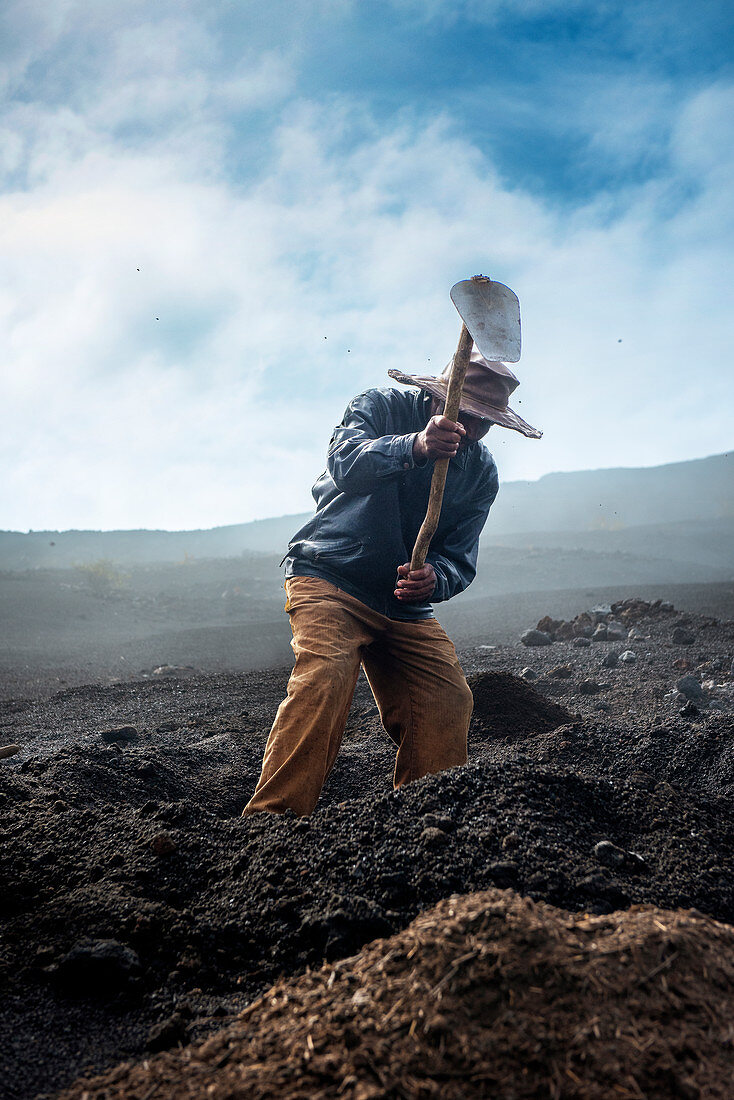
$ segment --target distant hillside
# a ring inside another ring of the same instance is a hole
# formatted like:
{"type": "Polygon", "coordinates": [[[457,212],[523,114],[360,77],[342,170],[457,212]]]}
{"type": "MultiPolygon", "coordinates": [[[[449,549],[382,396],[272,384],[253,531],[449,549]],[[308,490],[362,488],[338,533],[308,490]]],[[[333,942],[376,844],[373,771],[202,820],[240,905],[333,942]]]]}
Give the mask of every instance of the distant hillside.
{"type": "MultiPolygon", "coordinates": [[[[672,535],[677,560],[701,561],[700,554],[688,552],[700,543],[704,525],[711,525],[707,537],[713,539],[717,549],[710,564],[720,564],[722,551],[726,556],[734,513],[734,456],[728,453],[703,459],[649,468],[598,470],[549,474],[534,482],[509,482],[503,485],[482,542],[521,536],[548,546],[577,545],[596,550],[598,536],[609,536],[604,548],[628,549],[631,539],[639,552],[641,541],[658,556],[667,536],[652,529],[660,525],[676,525],[672,535]],[[632,529],[645,527],[649,532],[632,535],[632,529]]],[[[122,565],[184,561],[190,559],[234,557],[250,553],[284,554],[291,534],[308,518],[306,513],[211,529],[177,532],[139,530],[129,531],[0,532],[0,569],[13,570],[44,567],[66,567],[107,559],[122,565]]]]}

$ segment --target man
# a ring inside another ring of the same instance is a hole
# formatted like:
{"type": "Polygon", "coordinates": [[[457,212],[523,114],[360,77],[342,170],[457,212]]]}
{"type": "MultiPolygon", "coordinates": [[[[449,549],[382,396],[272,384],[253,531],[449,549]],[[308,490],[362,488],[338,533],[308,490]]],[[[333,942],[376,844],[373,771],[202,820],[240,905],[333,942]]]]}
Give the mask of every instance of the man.
{"type": "Polygon", "coordinates": [[[419,390],[373,389],[354,398],[329,443],[327,469],[312,488],[317,514],[292,538],[286,559],[286,610],[290,617],[296,663],[266,746],[261,777],[244,813],[293,811],[303,816],[313,809],[338,753],[361,664],[373,692],[384,728],[397,747],[394,786],[467,762],[467,731],[474,703],[453,646],[433,615],[430,600],[445,601],[465,589],[475,576],[479,536],[499,487],[493,456],[478,442],[494,423],[538,439],[541,435],[506,405],[519,381],[503,363],[486,361],[474,348],[465,380],[459,423],[442,416],[451,363],[439,377],[410,376],[390,370],[390,377],[419,390]],[[450,458],[440,521],[423,568],[410,572],[409,558],[427,506],[434,461],[450,458]]]}

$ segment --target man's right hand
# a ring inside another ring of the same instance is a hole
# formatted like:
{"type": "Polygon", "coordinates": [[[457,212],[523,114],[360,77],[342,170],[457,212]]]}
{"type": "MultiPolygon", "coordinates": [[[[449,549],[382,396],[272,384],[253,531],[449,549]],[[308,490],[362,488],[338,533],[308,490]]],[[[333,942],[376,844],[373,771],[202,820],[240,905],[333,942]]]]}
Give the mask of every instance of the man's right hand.
{"type": "Polygon", "coordinates": [[[462,438],[466,435],[466,431],[462,424],[453,422],[441,415],[436,415],[431,417],[424,430],[416,434],[413,446],[413,460],[419,464],[440,459],[452,458],[457,454],[462,438]]]}

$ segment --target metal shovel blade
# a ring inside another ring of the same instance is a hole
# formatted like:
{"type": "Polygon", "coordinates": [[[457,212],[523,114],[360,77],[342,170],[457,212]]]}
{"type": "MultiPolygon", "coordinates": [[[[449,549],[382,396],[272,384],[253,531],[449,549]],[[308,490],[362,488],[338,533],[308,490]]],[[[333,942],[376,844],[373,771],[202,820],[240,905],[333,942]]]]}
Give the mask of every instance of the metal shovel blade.
{"type": "Polygon", "coordinates": [[[514,363],[519,361],[521,353],[521,329],[519,300],[512,290],[503,284],[481,277],[458,282],[451,288],[451,298],[480,352],[486,359],[514,363]]]}

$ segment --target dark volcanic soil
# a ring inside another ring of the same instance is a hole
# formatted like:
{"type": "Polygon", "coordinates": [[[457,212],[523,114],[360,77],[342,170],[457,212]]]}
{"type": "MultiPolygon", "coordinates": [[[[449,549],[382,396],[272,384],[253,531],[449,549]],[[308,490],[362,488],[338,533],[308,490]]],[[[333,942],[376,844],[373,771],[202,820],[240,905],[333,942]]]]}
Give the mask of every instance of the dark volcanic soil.
{"type": "Polygon", "coordinates": [[[18,742],[22,753],[0,762],[0,920],[0,1078],[12,1100],[61,1089],[81,1073],[204,1035],[263,991],[275,978],[354,953],[367,941],[402,930],[419,912],[450,895],[500,886],[572,910],[603,914],[646,902],[669,908],[690,908],[734,924],[734,699],[731,675],[733,625],[643,606],[627,619],[638,635],[621,643],[599,641],[579,649],[572,639],[540,648],[480,647],[462,655],[476,697],[469,766],[420,781],[398,793],[391,792],[392,751],[364,683],[359,686],[341,756],[312,818],[238,817],[258,775],[262,748],[288,672],[170,678],[69,690],[38,702],[24,700],[1,705],[0,743],[18,742]],[[687,704],[674,687],[687,674],[704,683],[699,701],[687,704]],[[636,661],[605,668],[603,658],[630,648],[636,661]]]}

